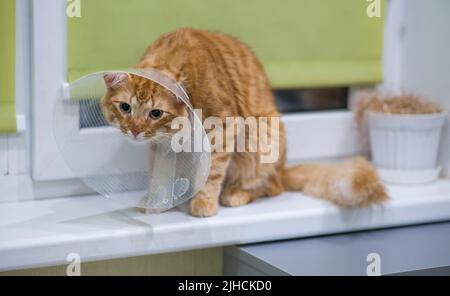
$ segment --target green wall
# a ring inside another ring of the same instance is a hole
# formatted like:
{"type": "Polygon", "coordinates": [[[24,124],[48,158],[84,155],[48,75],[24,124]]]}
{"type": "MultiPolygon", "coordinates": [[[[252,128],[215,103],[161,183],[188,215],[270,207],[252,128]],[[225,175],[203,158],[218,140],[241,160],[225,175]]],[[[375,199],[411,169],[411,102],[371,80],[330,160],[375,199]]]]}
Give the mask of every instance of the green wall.
{"type": "Polygon", "coordinates": [[[16,11],[15,0],[1,0],[0,3],[0,133],[8,133],[16,131],[15,96],[15,28],[15,15],[16,11]]]}

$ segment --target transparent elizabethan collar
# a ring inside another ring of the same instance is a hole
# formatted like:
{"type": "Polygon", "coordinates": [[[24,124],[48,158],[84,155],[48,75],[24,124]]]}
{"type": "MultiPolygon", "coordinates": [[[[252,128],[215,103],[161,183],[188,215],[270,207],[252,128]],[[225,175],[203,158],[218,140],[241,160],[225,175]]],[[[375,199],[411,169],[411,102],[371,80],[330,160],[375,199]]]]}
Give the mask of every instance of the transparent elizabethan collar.
{"type": "Polygon", "coordinates": [[[160,71],[154,70],[117,70],[100,72],[87,75],[70,84],[68,95],[71,99],[57,101],[54,112],[54,134],[60,153],[74,177],[78,177],[91,188],[102,195],[131,207],[139,207],[151,212],[162,212],[186,202],[198,192],[205,183],[209,173],[210,161],[209,143],[200,119],[196,114],[185,91],[181,85],[160,71]],[[116,127],[108,126],[100,108],[100,102],[106,91],[103,73],[126,73],[139,76],[157,83],[169,90],[175,97],[186,105],[189,115],[191,131],[191,137],[184,137],[183,147],[191,147],[185,151],[175,152],[172,145],[172,139],[167,136],[157,136],[144,143],[134,142],[123,135],[116,127]],[[194,149],[194,146],[198,147],[200,142],[202,149],[194,149]]]}

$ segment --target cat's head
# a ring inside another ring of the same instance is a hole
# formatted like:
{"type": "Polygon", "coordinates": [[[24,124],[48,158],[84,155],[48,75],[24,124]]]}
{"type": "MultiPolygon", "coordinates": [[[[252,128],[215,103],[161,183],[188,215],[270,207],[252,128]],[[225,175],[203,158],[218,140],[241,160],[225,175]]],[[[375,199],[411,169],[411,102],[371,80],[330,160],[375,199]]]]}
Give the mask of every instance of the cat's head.
{"type": "Polygon", "coordinates": [[[101,104],[103,115],[110,124],[120,129],[123,134],[137,141],[141,141],[162,135],[172,135],[175,131],[171,129],[171,123],[174,118],[188,115],[185,105],[176,99],[174,95],[162,86],[150,80],[134,75],[125,73],[115,72],[113,73],[104,73],[104,80],[108,91],[102,99],[101,104]]]}

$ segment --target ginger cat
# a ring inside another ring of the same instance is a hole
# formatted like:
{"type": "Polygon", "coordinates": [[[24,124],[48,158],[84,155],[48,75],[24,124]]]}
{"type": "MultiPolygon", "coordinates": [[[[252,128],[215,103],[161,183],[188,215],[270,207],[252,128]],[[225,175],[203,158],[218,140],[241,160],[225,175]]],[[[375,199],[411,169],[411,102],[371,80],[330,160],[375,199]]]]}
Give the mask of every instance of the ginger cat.
{"type": "MultiPolygon", "coordinates": [[[[187,92],[195,109],[202,109],[204,119],[210,116],[220,117],[225,124],[225,117],[279,117],[268,80],[261,64],[248,47],[235,38],[217,33],[187,28],[173,31],[158,38],[147,50],[135,68],[140,69],[152,68],[162,71],[183,85],[187,92]]],[[[285,168],[285,141],[284,126],[280,122],[279,131],[279,159],[272,163],[262,163],[260,152],[213,152],[210,173],[206,184],[190,202],[189,209],[192,215],[202,217],[214,216],[217,212],[220,204],[231,207],[245,205],[262,196],[276,196],[287,190],[301,191],[308,195],[325,199],[341,207],[362,207],[385,201],[388,197],[374,168],[363,158],[355,158],[339,164],[304,164],[289,168],[285,168]]],[[[173,99],[173,95],[156,83],[132,75],[116,73],[106,73],[104,77],[108,90],[102,101],[102,110],[107,120],[126,134],[137,140],[173,132],[170,127],[171,121],[177,116],[187,116],[186,106],[173,99]]]]}

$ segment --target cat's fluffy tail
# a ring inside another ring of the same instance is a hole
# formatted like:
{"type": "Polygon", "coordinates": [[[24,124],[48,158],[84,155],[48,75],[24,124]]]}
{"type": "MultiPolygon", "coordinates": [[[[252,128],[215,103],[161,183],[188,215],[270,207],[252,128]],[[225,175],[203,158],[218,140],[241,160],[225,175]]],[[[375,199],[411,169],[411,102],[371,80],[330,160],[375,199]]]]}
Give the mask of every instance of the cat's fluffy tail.
{"type": "Polygon", "coordinates": [[[307,195],[321,198],[329,201],[339,206],[347,208],[356,207],[365,207],[375,203],[381,203],[387,200],[388,196],[385,188],[380,181],[377,173],[373,166],[366,160],[361,157],[357,157],[338,164],[302,164],[285,169],[283,176],[283,184],[286,191],[301,191],[307,195]]]}

